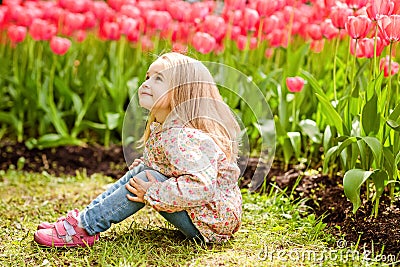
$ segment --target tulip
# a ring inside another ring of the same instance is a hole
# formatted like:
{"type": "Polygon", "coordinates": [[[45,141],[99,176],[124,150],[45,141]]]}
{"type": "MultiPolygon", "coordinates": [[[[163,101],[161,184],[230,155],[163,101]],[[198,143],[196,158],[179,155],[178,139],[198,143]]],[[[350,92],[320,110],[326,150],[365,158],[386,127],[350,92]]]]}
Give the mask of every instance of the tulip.
{"type": "Polygon", "coordinates": [[[371,27],[370,21],[368,17],[363,15],[357,17],[353,16],[349,16],[345,25],[346,30],[352,39],[361,39],[366,37],[371,27]]]}
{"type": "Polygon", "coordinates": [[[42,40],[49,40],[56,34],[57,30],[56,26],[52,24],[47,21],[40,19],[34,19],[30,27],[29,32],[33,39],[37,41],[42,40]]]}
{"type": "Polygon", "coordinates": [[[332,21],[332,24],[338,29],[343,29],[345,28],[345,24],[349,16],[353,15],[353,11],[346,6],[336,6],[332,8],[330,16],[332,21]]]}
{"type": "MultiPolygon", "coordinates": [[[[361,57],[369,58],[373,58],[374,56],[374,39],[370,38],[366,38],[358,40],[356,51],[354,51],[355,44],[355,40],[353,39],[351,43],[350,50],[351,54],[355,55],[356,57],[363,58],[361,57]]],[[[376,54],[379,58],[385,46],[379,37],[377,37],[377,41],[376,54]]]]}
{"type": "Polygon", "coordinates": [[[366,6],[368,2],[368,0],[347,0],[345,1],[348,6],[353,9],[357,10],[361,8],[366,6]]]}
{"type": "Polygon", "coordinates": [[[303,87],[304,87],[305,81],[303,78],[297,76],[295,77],[287,77],[286,80],[286,84],[289,91],[293,93],[302,91],[303,87]]]}
{"type": "Polygon", "coordinates": [[[172,50],[173,52],[177,52],[183,54],[187,54],[188,50],[188,49],[187,45],[180,43],[173,43],[172,50]]]}
{"type": "Polygon", "coordinates": [[[121,35],[119,24],[115,22],[104,22],[104,23],[100,28],[100,36],[109,40],[119,40],[121,35]]]}
{"type": "Polygon", "coordinates": [[[243,28],[247,31],[255,31],[256,29],[256,25],[259,21],[259,15],[257,11],[253,9],[249,8],[245,8],[243,14],[243,28]]]}
{"type": "Polygon", "coordinates": [[[385,40],[389,42],[396,42],[400,40],[400,15],[393,15],[389,16],[384,16],[379,20],[378,24],[381,32],[385,40]]]}
{"type": "Polygon", "coordinates": [[[160,31],[168,29],[169,25],[172,21],[172,18],[170,14],[166,11],[159,11],[151,10],[147,12],[146,17],[146,21],[148,25],[152,28],[156,30],[160,30],[160,31]]]}
{"type": "Polygon", "coordinates": [[[189,11],[188,13],[189,17],[189,21],[194,22],[196,22],[204,20],[204,18],[210,14],[210,9],[208,5],[206,5],[202,2],[195,2],[197,3],[192,4],[190,13],[189,11]]]}
{"type": "Polygon", "coordinates": [[[12,42],[17,43],[21,42],[25,39],[27,31],[26,27],[14,25],[12,25],[8,28],[8,32],[7,33],[9,38],[12,42]]]}
{"type": "Polygon", "coordinates": [[[192,43],[193,47],[198,51],[203,54],[207,54],[211,52],[216,46],[216,39],[209,34],[204,32],[198,32],[193,36],[192,43]]]}
{"type": "Polygon", "coordinates": [[[307,28],[307,35],[311,37],[314,40],[321,40],[323,38],[321,26],[316,24],[308,24],[306,30],[307,28]]]}
{"type": "Polygon", "coordinates": [[[311,42],[310,49],[312,51],[315,53],[319,53],[322,52],[323,48],[324,48],[325,40],[323,39],[319,40],[314,40],[311,42]]]}
{"type": "Polygon", "coordinates": [[[388,77],[389,75],[389,64],[391,64],[391,68],[390,75],[392,76],[398,73],[399,71],[399,65],[398,63],[391,60],[390,56],[386,56],[386,57],[381,59],[380,62],[379,66],[381,71],[383,70],[384,72],[384,77],[388,77]]]}
{"type": "Polygon", "coordinates": [[[325,21],[321,23],[321,27],[322,33],[324,37],[330,40],[338,36],[339,32],[338,28],[335,27],[332,22],[331,19],[326,19],[325,21]]]}
{"type": "Polygon", "coordinates": [[[67,52],[71,45],[71,41],[68,39],[62,37],[54,36],[51,39],[50,43],[50,47],[53,52],[58,55],[63,55],[67,52]]]}
{"type": "Polygon", "coordinates": [[[110,7],[117,11],[120,11],[121,7],[125,4],[126,0],[108,0],[107,2],[110,7]]]}
{"type": "Polygon", "coordinates": [[[221,40],[225,35],[227,26],[223,18],[215,15],[210,15],[206,16],[202,25],[202,31],[207,33],[214,37],[217,41],[221,40]]]}
{"type": "Polygon", "coordinates": [[[269,16],[271,17],[264,18],[263,25],[263,33],[268,34],[272,32],[275,29],[279,27],[280,27],[280,22],[278,16],[274,15],[269,16]]]}
{"type": "Polygon", "coordinates": [[[252,50],[256,48],[257,48],[257,38],[255,37],[251,37],[250,40],[248,40],[248,37],[243,35],[239,35],[237,39],[237,45],[240,51],[241,50],[246,50],[244,49],[248,48],[252,50]],[[247,48],[246,46],[248,42],[249,41],[249,44],[247,48]]]}
{"type": "Polygon", "coordinates": [[[274,13],[278,8],[278,1],[274,1],[258,0],[256,3],[256,9],[261,17],[268,17],[274,13]]]}
{"type": "Polygon", "coordinates": [[[390,0],[371,0],[371,1],[367,6],[367,13],[369,18],[374,21],[378,21],[381,17],[383,15],[391,15],[394,8],[394,3],[390,0]]]}
{"type": "Polygon", "coordinates": [[[225,6],[229,8],[230,9],[242,9],[244,8],[246,4],[246,0],[225,0],[224,2],[225,6]]]}

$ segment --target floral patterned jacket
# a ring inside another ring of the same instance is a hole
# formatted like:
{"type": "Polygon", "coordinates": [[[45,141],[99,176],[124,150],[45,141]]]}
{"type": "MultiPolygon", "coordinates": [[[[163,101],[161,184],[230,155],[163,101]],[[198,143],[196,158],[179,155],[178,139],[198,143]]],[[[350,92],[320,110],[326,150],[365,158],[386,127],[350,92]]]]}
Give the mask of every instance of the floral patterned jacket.
{"type": "Polygon", "coordinates": [[[167,126],[154,122],[150,125],[151,132],[144,149],[144,164],[171,178],[163,182],[153,184],[146,192],[144,198],[146,204],[151,206],[158,211],[175,212],[185,210],[195,225],[207,242],[220,242],[228,240],[239,228],[241,224],[242,204],[242,198],[238,183],[240,172],[237,164],[229,162],[223,152],[209,135],[197,129],[184,127],[176,119],[167,126]]]}

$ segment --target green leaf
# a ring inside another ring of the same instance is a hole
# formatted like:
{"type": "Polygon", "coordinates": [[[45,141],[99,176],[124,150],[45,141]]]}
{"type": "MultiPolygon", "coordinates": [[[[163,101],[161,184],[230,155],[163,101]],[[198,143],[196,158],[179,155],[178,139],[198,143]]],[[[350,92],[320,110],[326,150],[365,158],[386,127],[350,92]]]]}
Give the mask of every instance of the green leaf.
{"type": "Polygon", "coordinates": [[[361,205],[360,192],[360,188],[371,175],[374,172],[370,171],[367,171],[359,169],[353,169],[348,171],[347,171],[344,176],[343,181],[344,192],[346,196],[351,202],[353,205],[353,213],[357,213],[356,212],[361,205]]]}
{"type": "Polygon", "coordinates": [[[389,177],[386,171],[378,169],[379,170],[375,170],[372,174],[371,177],[374,183],[376,191],[374,198],[374,200],[380,201],[379,200],[383,192],[389,177]]]}
{"type": "Polygon", "coordinates": [[[375,94],[365,105],[362,110],[362,126],[365,133],[367,135],[375,133],[375,134],[379,132],[380,126],[380,114],[377,109],[377,97],[375,94]]]}
{"type": "Polygon", "coordinates": [[[288,136],[294,152],[297,159],[298,158],[300,157],[301,147],[301,134],[298,132],[288,132],[287,135],[288,136]]]}
{"type": "Polygon", "coordinates": [[[382,155],[383,153],[383,149],[382,145],[379,140],[375,137],[361,137],[362,140],[368,145],[372,152],[374,156],[375,161],[378,167],[380,167],[382,155]]]}
{"type": "Polygon", "coordinates": [[[344,127],[342,118],[340,116],[327,99],[323,96],[319,94],[316,94],[316,95],[320,102],[321,113],[324,115],[329,125],[335,127],[340,135],[344,135],[344,127]]]}
{"type": "Polygon", "coordinates": [[[322,140],[322,135],[318,127],[316,122],[312,120],[308,119],[307,119],[299,122],[299,125],[303,133],[310,137],[310,138],[314,143],[321,144],[322,140]]]}
{"type": "Polygon", "coordinates": [[[397,122],[393,120],[388,119],[390,120],[386,120],[388,121],[386,122],[389,127],[390,127],[395,131],[400,131],[400,123],[397,122]]]}
{"type": "Polygon", "coordinates": [[[112,130],[118,127],[120,118],[120,114],[118,113],[113,113],[107,112],[106,115],[106,123],[107,129],[112,130]]]}

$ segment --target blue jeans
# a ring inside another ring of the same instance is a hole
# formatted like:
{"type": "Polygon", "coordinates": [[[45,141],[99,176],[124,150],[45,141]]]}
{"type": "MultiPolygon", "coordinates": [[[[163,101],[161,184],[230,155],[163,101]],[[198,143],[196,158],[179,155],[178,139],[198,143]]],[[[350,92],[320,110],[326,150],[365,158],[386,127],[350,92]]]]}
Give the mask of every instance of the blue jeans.
{"type": "MultiPolygon", "coordinates": [[[[126,196],[128,194],[135,196],[125,188],[125,184],[129,183],[129,179],[135,176],[145,181],[148,181],[145,170],[148,170],[158,181],[163,182],[167,180],[168,178],[156,171],[147,167],[143,163],[128,171],[128,172],[108,189],[91,202],[81,213],[80,217],[83,226],[89,235],[94,235],[97,233],[103,232],[110,228],[112,223],[118,223],[137,212],[145,206],[144,203],[130,201],[126,196]]],[[[186,211],[182,211],[170,213],[161,211],[160,214],[184,234],[188,238],[202,241],[203,239],[199,231],[192,222],[186,211]]]]}

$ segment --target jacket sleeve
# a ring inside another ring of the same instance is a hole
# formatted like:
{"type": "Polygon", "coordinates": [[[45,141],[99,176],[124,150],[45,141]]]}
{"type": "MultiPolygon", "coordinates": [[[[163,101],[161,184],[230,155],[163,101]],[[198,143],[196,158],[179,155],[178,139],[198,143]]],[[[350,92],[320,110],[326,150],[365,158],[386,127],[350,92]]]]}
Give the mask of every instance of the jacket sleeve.
{"type": "Polygon", "coordinates": [[[173,128],[163,132],[162,139],[164,145],[166,158],[169,160],[169,164],[181,175],[170,178],[164,182],[157,183],[151,186],[146,192],[144,198],[146,203],[159,211],[174,212],[184,210],[191,207],[201,206],[215,199],[217,195],[216,188],[218,173],[218,159],[226,156],[211,137],[204,133],[198,130],[189,128],[173,128]]]}

